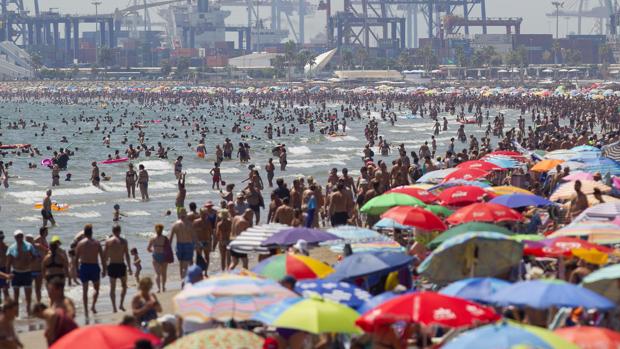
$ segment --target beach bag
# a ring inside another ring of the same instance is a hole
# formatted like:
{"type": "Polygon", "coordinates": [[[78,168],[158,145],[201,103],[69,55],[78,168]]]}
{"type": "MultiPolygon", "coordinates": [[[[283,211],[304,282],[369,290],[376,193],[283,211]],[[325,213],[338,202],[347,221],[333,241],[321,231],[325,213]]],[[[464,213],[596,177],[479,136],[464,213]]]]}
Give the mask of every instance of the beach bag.
{"type": "Polygon", "coordinates": [[[168,263],[173,263],[174,261],[174,256],[171,244],[169,239],[166,236],[164,246],[163,245],[164,250],[164,254],[165,262],[168,263]]]}

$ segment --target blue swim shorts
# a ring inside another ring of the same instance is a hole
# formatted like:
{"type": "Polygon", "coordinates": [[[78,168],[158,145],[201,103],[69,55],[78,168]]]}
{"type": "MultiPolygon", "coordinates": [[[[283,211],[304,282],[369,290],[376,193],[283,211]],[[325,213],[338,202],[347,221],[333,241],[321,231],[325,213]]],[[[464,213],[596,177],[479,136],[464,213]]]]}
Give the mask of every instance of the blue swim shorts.
{"type": "Polygon", "coordinates": [[[160,253],[154,252],[153,254],[152,252],[152,257],[155,262],[160,264],[165,262],[165,255],[164,253],[160,253]]]}
{"type": "Polygon", "coordinates": [[[92,264],[82,263],[79,268],[79,278],[82,283],[88,282],[90,281],[94,283],[100,281],[101,274],[101,270],[98,264],[92,264]]]}
{"type": "Polygon", "coordinates": [[[188,242],[181,243],[177,242],[176,247],[176,251],[177,259],[180,261],[192,262],[193,260],[193,253],[195,248],[194,243],[188,242]]]}

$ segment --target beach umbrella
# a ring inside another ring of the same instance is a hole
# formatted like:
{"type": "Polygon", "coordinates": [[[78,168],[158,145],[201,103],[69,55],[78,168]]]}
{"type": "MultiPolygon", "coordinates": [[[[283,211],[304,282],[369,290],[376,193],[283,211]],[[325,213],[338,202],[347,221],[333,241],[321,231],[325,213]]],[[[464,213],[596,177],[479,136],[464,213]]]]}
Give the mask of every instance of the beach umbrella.
{"type": "Polygon", "coordinates": [[[456,165],[456,168],[462,169],[460,168],[476,169],[486,171],[501,171],[506,169],[502,167],[490,162],[482,160],[469,160],[456,165]]]}
{"type": "Polygon", "coordinates": [[[398,206],[390,209],[381,215],[382,218],[388,218],[394,220],[394,221],[403,225],[417,228],[429,231],[443,231],[447,229],[446,225],[441,220],[441,219],[431,212],[419,207],[398,206]]]}
{"type": "Polygon", "coordinates": [[[310,257],[302,255],[285,253],[287,254],[279,254],[268,258],[262,261],[255,266],[252,271],[267,278],[278,281],[287,276],[292,276],[299,280],[308,279],[323,278],[335,271],[326,264],[320,261],[310,257]]]}
{"type": "Polygon", "coordinates": [[[620,161],[620,141],[607,145],[602,148],[602,155],[605,157],[616,161],[620,161]]]}
{"type": "Polygon", "coordinates": [[[499,234],[510,235],[516,234],[505,227],[503,227],[493,224],[481,222],[469,222],[463,224],[457,225],[447,230],[436,237],[430,242],[429,241],[428,247],[433,249],[435,248],[445,241],[453,237],[467,233],[472,232],[480,232],[478,231],[501,233],[499,234]]]}
{"type": "Polygon", "coordinates": [[[620,302],[620,264],[614,264],[600,269],[593,272],[584,278],[581,285],[586,288],[604,296],[616,302],[620,302]]]}
{"type": "Polygon", "coordinates": [[[574,181],[578,180],[582,181],[587,180],[592,181],[594,177],[593,174],[587,172],[579,171],[574,171],[576,172],[571,172],[569,175],[562,178],[563,181],[574,181]]]}
{"type": "Polygon", "coordinates": [[[532,242],[540,241],[545,239],[545,237],[541,235],[527,234],[513,234],[515,235],[510,235],[510,238],[516,241],[521,242],[525,242],[534,241],[532,242]]]}
{"type": "Polygon", "coordinates": [[[412,196],[404,194],[398,193],[390,193],[388,194],[383,194],[373,198],[364,204],[360,210],[361,214],[362,213],[373,215],[379,215],[385,212],[391,208],[397,206],[425,206],[425,204],[420,200],[412,196]]]}
{"type": "Polygon", "coordinates": [[[444,169],[432,171],[425,174],[416,181],[418,183],[437,183],[441,182],[444,178],[453,172],[457,170],[456,168],[446,168],[448,169],[444,169]]]}
{"type": "Polygon", "coordinates": [[[273,235],[261,243],[262,246],[289,246],[293,245],[300,240],[304,240],[308,243],[317,243],[332,240],[340,240],[338,236],[328,233],[318,229],[299,227],[283,230],[273,235]]]}
{"type": "Polygon", "coordinates": [[[579,248],[571,250],[571,254],[576,257],[583,260],[588,263],[600,266],[606,264],[610,256],[606,253],[601,252],[596,249],[588,249],[579,248]]]}
{"type": "Polygon", "coordinates": [[[498,291],[510,285],[510,283],[506,281],[489,277],[483,278],[469,278],[453,282],[439,291],[440,294],[442,294],[465,299],[477,302],[488,303],[489,297],[498,291]]]}
{"type": "Polygon", "coordinates": [[[343,304],[355,309],[371,299],[371,295],[366,291],[359,288],[349,283],[340,281],[330,281],[318,279],[314,280],[305,280],[297,282],[294,290],[305,297],[309,297],[312,294],[317,294],[326,299],[343,304]]]}
{"type": "Polygon", "coordinates": [[[452,225],[465,223],[468,222],[483,222],[496,223],[510,221],[519,221],[523,219],[523,216],[518,212],[506,206],[494,203],[486,202],[484,203],[474,203],[459,209],[447,218],[447,222],[452,225]]]}
{"type": "Polygon", "coordinates": [[[596,220],[607,221],[612,220],[619,216],[620,216],[620,202],[608,202],[600,204],[588,208],[577,217],[573,221],[573,223],[582,221],[587,220],[596,220]]]}
{"type": "Polygon", "coordinates": [[[183,289],[173,299],[177,314],[185,318],[191,318],[206,321],[213,319],[220,321],[226,321],[230,320],[241,321],[249,320],[252,314],[266,306],[280,302],[285,299],[298,297],[295,293],[283,287],[275,281],[251,276],[228,274],[221,274],[201,281],[183,289]]]}
{"type": "Polygon", "coordinates": [[[346,306],[333,301],[327,300],[315,295],[307,298],[288,299],[264,309],[253,316],[253,320],[261,322],[274,327],[292,329],[303,331],[314,334],[329,333],[349,333],[353,334],[362,332],[355,326],[355,321],[359,318],[359,314],[354,310],[346,306]]]}
{"type": "Polygon", "coordinates": [[[486,156],[480,159],[491,163],[492,163],[503,168],[508,169],[512,169],[521,167],[522,165],[520,162],[512,158],[504,156],[486,156]]]}
{"type": "Polygon", "coordinates": [[[485,177],[491,173],[484,170],[472,168],[458,168],[457,170],[451,173],[444,178],[443,181],[446,182],[453,180],[464,180],[471,181],[480,179],[485,177]]]}
{"type": "Polygon", "coordinates": [[[550,151],[544,155],[545,160],[546,159],[555,160],[560,160],[565,161],[570,159],[578,155],[576,151],[574,151],[566,149],[560,149],[558,150],[550,151]]]}
{"type": "Polygon", "coordinates": [[[542,197],[534,195],[524,194],[513,194],[511,195],[505,195],[499,196],[489,201],[491,203],[499,204],[511,208],[518,208],[532,206],[540,207],[553,205],[554,203],[542,197]]]}
{"type": "Polygon", "coordinates": [[[410,186],[401,186],[393,188],[386,192],[386,194],[391,193],[398,193],[408,195],[413,197],[421,201],[426,204],[429,204],[437,200],[437,196],[427,190],[410,186]]]}
{"type": "MultiPolygon", "coordinates": [[[[572,171],[575,170],[579,170],[581,171],[585,166],[586,165],[582,162],[576,161],[572,161],[568,160],[570,161],[565,161],[562,165],[563,168],[568,168],[572,171]]],[[[548,175],[554,174],[558,171],[554,168],[548,171],[548,175]]]]}
{"type": "Polygon", "coordinates": [[[95,324],[78,328],[63,336],[54,343],[50,348],[57,349],[93,348],[102,349],[133,349],[136,341],[141,340],[147,340],[156,348],[160,343],[160,339],[153,335],[145,333],[134,327],[130,326],[103,324],[95,324]]]}
{"type": "Polygon", "coordinates": [[[410,226],[406,226],[401,224],[390,218],[383,218],[373,226],[373,229],[393,229],[410,230],[411,228],[410,226]]]}
{"type": "Polygon", "coordinates": [[[459,328],[498,320],[500,316],[491,308],[460,298],[444,295],[434,292],[414,292],[395,297],[381,304],[365,313],[357,320],[356,324],[367,332],[372,332],[379,325],[390,325],[398,322],[417,323],[428,326],[436,325],[444,327],[459,328]]]}
{"type": "Polygon", "coordinates": [[[429,211],[439,217],[445,217],[450,216],[453,212],[453,211],[443,206],[439,205],[427,205],[424,209],[429,211]]]}
{"type": "Polygon", "coordinates": [[[497,195],[507,195],[520,193],[521,194],[525,194],[534,195],[533,193],[525,189],[514,186],[497,186],[486,189],[489,191],[497,195]]]}
{"type": "Polygon", "coordinates": [[[598,148],[593,146],[587,145],[579,145],[581,146],[576,146],[570,149],[571,151],[580,152],[601,152],[601,149],[598,148]]]}
{"type": "Polygon", "coordinates": [[[518,158],[523,157],[523,154],[519,152],[515,151],[505,150],[497,150],[487,154],[488,155],[494,155],[505,156],[509,157],[518,158]]]}
{"type": "Polygon", "coordinates": [[[543,328],[518,323],[509,321],[502,321],[500,322],[479,327],[460,334],[441,346],[442,349],[469,349],[473,348],[480,349],[517,348],[558,349],[581,349],[575,345],[556,334],[543,328]]]}
{"type": "Polygon", "coordinates": [[[349,256],[345,257],[342,261],[335,265],[335,272],[328,276],[325,280],[333,280],[338,281],[351,280],[360,277],[382,273],[387,273],[398,270],[412,262],[413,258],[405,253],[397,253],[381,251],[375,251],[377,252],[355,253],[349,256]]]}
{"type": "Polygon", "coordinates": [[[593,243],[606,244],[616,243],[620,242],[620,226],[617,225],[611,222],[595,221],[581,221],[577,223],[573,223],[558,230],[547,236],[550,238],[563,237],[587,237],[588,241],[593,243]]]}
{"type": "MultiPolygon", "coordinates": [[[[574,190],[574,182],[567,182],[562,184],[554,191],[550,197],[551,201],[565,200],[572,199],[576,194],[574,190]]],[[[581,181],[582,185],[581,190],[584,194],[592,194],[597,187],[603,193],[609,193],[611,190],[611,188],[600,182],[595,181],[591,181],[585,180],[586,181],[581,181]]]]}
{"type": "Polygon", "coordinates": [[[572,251],[577,249],[596,250],[606,254],[610,254],[613,250],[605,246],[594,244],[578,238],[568,237],[559,237],[555,238],[552,238],[535,241],[525,241],[524,254],[540,257],[558,257],[563,256],[567,257],[572,255],[572,251]]]}
{"type": "Polygon", "coordinates": [[[608,158],[596,158],[594,159],[584,159],[583,164],[584,164],[581,170],[587,172],[594,173],[598,172],[603,175],[608,173],[612,175],[616,175],[620,174],[620,163],[608,158]]]}
{"type": "Polygon", "coordinates": [[[554,331],[557,335],[578,346],[582,349],[616,349],[620,348],[620,333],[606,328],[586,326],[577,326],[573,327],[567,327],[558,329],[554,331]]]}
{"type": "Polygon", "coordinates": [[[417,268],[418,272],[426,276],[435,283],[444,283],[456,281],[468,277],[481,277],[496,276],[506,272],[519,263],[522,256],[523,248],[522,244],[502,234],[491,232],[469,232],[449,239],[440,244],[417,268]]]}
{"type": "Polygon", "coordinates": [[[339,253],[344,252],[345,243],[350,245],[351,248],[354,253],[365,252],[380,251],[401,252],[405,249],[399,244],[390,238],[374,230],[358,227],[345,225],[331,228],[327,230],[329,232],[341,238],[342,240],[331,241],[321,244],[330,246],[330,250],[339,253]]]}
{"type": "Polygon", "coordinates": [[[583,307],[587,309],[610,309],[615,307],[615,304],[610,300],[591,290],[557,279],[542,279],[517,282],[499,291],[490,297],[489,301],[494,304],[502,306],[509,306],[509,305],[539,309],[547,309],[553,307],[583,307]]]}
{"type": "Polygon", "coordinates": [[[452,206],[464,206],[476,202],[482,201],[486,197],[492,196],[493,195],[479,187],[473,186],[457,186],[445,190],[438,195],[439,200],[443,205],[452,206]]]}
{"type": "Polygon", "coordinates": [[[564,160],[552,159],[545,159],[535,164],[530,170],[536,172],[547,172],[552,169],[561,164],[565,161],[564,160]]]}
{"type": "Polygon", "coordinates": [[[209,329],[197,331],[179,338],[172,343],[166,346],[166,349],[262,349],[263,345],[264,339],[250,331],[240,329],[226,328],[218,328],[216,329],[209,329]]]}
{"type": "Polygon", "coordinates": [[[260,225],[248,228],[230,242],[228,246],[230,250],[240,253],[250,253],[255,252],[261,254],[268,254],[269,252],[268,248],[262,246],[262,243],[274,234],[282,230],[291,228],[289,227],[291,226],[275,223],[260,225]]]}

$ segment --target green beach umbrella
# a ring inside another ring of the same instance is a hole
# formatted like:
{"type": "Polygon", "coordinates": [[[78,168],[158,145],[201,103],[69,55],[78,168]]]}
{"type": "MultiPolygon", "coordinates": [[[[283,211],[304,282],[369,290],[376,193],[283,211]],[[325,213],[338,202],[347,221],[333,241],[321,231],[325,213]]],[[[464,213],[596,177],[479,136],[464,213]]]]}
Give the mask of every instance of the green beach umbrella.
{"type": "Polygon", "coordinates": [[[442,217],[446,217],[450,216],[453,212],[453,211],[443,206],[439,205],[427,205],[427,206],[423,208],[429,211],[430,211],[436,215],[442,217]]]}
{"type": "Polygon", "coordinates": [[[616,302],[620,302],[620,264],[614,264],[595,271],[585,277],[582,282],[582,286],[602,295],[616,302]]]}
{"type": "Polygon", "coordinates": [[[408,206],[425,207],[426,205],[420,200],[416,198],[409,195],[398,193],[388,193],[376,197],[367,202],[360,210],[362,214],[363,213],[373,215],[378,215],[382,214],[391,208],[397,206],[408,206]]]}
{"type": "Polygon", "coordinates": [[[540,241],[545,239],[545,237],[541,235],[529,234],[514,234],[516,235],[511,235],[510,238],[514,240],[519,242],[528,241],[540,241]]]}
{"type": "Polygon", "coordinates": [[[434,249],[435,248],[445,241],[453,237],[467,233],[472,232],[477,232],[481,231],[490,232],[494,232],[506,235],[514,235],[515,233],[504,227],[494,224],[487,223],[481,222],[470,222],[462,224],[452,227],[441,234],[431,241],[428,245],[429,248],[434,249]]]}
{"type": "Polygon", "coordinates": [[[265,308],[254,315],[253,319],[274,327],[294,329],[316,334],[327,333],[361,333],[361,330],[355,325],[355,321],[360,317],[360,314],[345,305],[332,301],[324,299],[317,295],[313,295],[308,298],[297,298],[293,301],[286,300],[265,308]]]}

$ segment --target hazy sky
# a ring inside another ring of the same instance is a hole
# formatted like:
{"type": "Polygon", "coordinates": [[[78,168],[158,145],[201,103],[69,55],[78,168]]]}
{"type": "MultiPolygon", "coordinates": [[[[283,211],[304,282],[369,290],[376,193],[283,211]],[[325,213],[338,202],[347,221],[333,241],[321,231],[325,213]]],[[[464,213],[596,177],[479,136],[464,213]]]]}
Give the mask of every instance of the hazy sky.
{"type": "MultiPolygon", "coordinates": [[[[487,0],[487,17],[523,17],[522,33],[555,33],[555,18],[547,18],[544,14],[554,12],[550,0],[487,0]]],[[[39,0],[42,12],[51,7],[59,8],[61,13],[94,13],[94,6],[90,4],[92,0],[39,0]]],[[[318,10],[314,19],[306,18],[306,38],[310,38],[323,28],[325,24],[324,12],[318,10]]],[[[124,8],[134,0],[99,0],[103,2],[99,7],[100,13],[110,13],[116,8],[124,8]]],[[[244,24],[246,20],[245,8],[236,8],[233,13],[226,21],[230,24],[244,24]]],[[[582,26],[584,34],[588,34],[594,25],[592,21],[585,19],[582,26]]],[[[577,32],[577,21],[574,17],[568,23],[568,33],[577,32]]],[[[567,31],[567,22],[565,18],[560,18],[560,36],[564,36],[567,31]]],[[[331,0],[335,9],[342,8],[343,0],[331,0]]],[[[577,0],[566,0],[566,5],[576,7],[577,0]]],[[[33,0],[23,0],[27,7],[32,7],[33,0]]],[[[260,11],[266,16],[269,10],[265,8],[260,11]]],[[[493,29],[493,32],[503,32],[503,28],[493,29]]],[[[479,10],[475,10],[472,16],[479,16],[479,10]]],[[[425,30],[421,27],[419,32],[425,34],[425,30]]],[[[155,10],[151,10],[151,16],[155,16],[155,10]]],[[[319,0],[309,0],[313,3],[318,3],[319,0]]],[[[153,2],[158,0],[148,0],[153,2]]]]}

